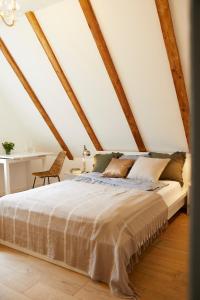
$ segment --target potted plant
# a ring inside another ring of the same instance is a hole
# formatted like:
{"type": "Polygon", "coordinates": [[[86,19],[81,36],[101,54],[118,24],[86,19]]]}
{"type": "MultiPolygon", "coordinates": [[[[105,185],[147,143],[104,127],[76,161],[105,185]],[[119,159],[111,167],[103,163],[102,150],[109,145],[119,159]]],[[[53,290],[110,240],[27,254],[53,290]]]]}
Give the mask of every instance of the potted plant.
{"type": "Polygon", "coordinates": [[[10,155],[12,149],[13,151],[15,144],[12,142],[5,142],[3,143],[2,144],[3,148],[5,149],[6,155],[10,155]]]}

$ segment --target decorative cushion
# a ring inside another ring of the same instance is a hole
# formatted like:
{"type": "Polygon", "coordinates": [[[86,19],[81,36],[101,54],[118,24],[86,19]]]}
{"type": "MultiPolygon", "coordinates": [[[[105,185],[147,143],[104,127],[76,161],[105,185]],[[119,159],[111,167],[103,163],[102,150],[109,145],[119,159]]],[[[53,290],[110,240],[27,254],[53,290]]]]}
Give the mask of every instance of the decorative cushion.
{"type": "Polygon", "coordinates": [[[129,173],[127,177],[128,178],[144,180],[150,181],[154,182],[158,180],[162,172],[168,163],[169,163],[170,159],[162,159],[145,157],[141,157],[137,159],[137,160],[134,164],[129,173]]]}
{"type": "Polygon", "coordinates": [[[133,165],[134,164],[134,160],[122,159],[124,160],[120,159],[112,158],[112,159],[107,167],[103,173],[103,176],[106,177],[121,178],[125,178],[128,173],[130,169],[133,165]]]}
{"type": "Polygon", "coordinates": [[[94,157],[94,165],[93,172],[102,172],[100,173],[104,172],[104,171],[112,159],[113,158],[118,158],[123,154],[118,152],[117,153],[113,152],[112,153],[106,154],[96,154],[94,157]]]}
{"type": "Polygon", "coordinates": [[[163,171],[160,177],[160,180],[167,180],[178,181],[183,187],[183,175],[182,177],[183,169],[186,157],[186,153],[184,152],[176,152],[172,154],[166,154],[162,153],[150,152],[150,157],[157,158],[170,158],[170,161],[166,167],[163,171]]]}
{"type": "Polygon", "coordinates": [[[113,158],[120,158],[123,154],[124,153],[116,152],[112,152],[113,158]]]}

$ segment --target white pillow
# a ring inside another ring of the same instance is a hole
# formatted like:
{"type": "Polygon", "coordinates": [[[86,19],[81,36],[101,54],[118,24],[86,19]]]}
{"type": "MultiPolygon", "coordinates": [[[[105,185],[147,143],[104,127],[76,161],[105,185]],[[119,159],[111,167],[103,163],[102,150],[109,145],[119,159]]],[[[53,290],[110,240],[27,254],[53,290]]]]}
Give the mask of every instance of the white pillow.
{"type": "Polygon", "coordinates": [[[147,157],[139,157],[134,164],[129,173],[127,177],[127,178],[145,180],[154,182],[158,180],[161,174],[167,165],[170,160],[170,159],[149,158],[147,157]]]}

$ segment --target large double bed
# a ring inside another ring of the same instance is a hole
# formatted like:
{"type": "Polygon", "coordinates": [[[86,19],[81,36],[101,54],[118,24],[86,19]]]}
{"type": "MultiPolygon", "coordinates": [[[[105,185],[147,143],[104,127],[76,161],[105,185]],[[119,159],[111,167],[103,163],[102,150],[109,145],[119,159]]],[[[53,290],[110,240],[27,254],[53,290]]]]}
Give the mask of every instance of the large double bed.
{"type": "Polygon", "coordinates": [[[53,262],[86,275],[93,279],[107,283],[115,294],[132,299],[137,297],[134,287],[130,282],[128,274],[133,268],[141,253],[160,233],[166,226],[169,219],[184,205],[187,192],[187,184],[182,187],[175,181],[161,181],[154,184],[141,182],[133,183],[124,179],[106,179],[101,180],[98,174],[93,173],[80,176],[73,180],[68,180],[31,190],[15,194],[11,194],[1,198],[0,203],[0,243],[8,246],[53,262]]]}

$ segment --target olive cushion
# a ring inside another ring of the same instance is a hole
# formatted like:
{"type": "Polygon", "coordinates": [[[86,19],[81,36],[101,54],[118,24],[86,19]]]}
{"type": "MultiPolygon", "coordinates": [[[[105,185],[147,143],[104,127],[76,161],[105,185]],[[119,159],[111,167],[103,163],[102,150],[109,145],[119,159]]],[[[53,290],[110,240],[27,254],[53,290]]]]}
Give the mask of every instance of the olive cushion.
{"type": "Polygon", "coordinates": [[[184,183],[183,180],[183,175],[182,177],[184,162],[185,164],[186,154],[185,152],[176,152],[172,154],[159,153],[155,152],[150,152],[149,156],[153,158],[170,158],[170,162],[168,163],[166,167],[163,171],[159,179],[162,180],[167,180],[178,181],[182,187],[184,183]]]}

